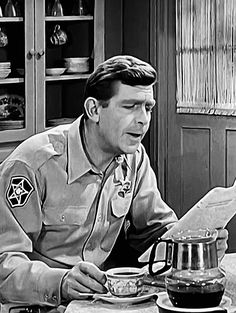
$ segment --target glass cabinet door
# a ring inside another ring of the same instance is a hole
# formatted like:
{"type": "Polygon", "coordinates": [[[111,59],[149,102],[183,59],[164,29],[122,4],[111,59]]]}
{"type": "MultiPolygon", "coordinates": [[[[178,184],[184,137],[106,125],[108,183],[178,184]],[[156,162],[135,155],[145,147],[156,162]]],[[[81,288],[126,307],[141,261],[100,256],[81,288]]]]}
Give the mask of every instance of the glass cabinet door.
{"type": "Polygon", "coordinates": [[[96,65],[104,59],[104,0],[49,0],[41,1],[35,0],[36,11],[35,18],[36,39],[35,37],[36,49],[36,132],[41,131],[49,127],[71,122],[81,114],[83,110],[83,91],[86,80],[96,65]]]}
{"type": "Polygon", "coordinates": [[[34,133],[35,128],[34,115],[34,3],[30,0],[0,0],[0,143],[7,142],[17,142],[23,140],[34,133]]]}

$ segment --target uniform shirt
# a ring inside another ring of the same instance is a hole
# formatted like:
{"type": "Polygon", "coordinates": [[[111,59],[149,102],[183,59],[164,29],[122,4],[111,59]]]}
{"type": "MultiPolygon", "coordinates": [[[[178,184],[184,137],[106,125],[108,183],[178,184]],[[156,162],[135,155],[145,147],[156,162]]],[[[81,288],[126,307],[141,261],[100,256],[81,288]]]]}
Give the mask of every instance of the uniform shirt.
{"type": "Polygon", "coordinates": [[[118,235],[124,225],[126,229],[126,237],[130,245],[141,253],[145,251],[157,237],[161,236],[176,220],[176,215],[162,200],[156,184],[156,178],[150,166],[148,157],[142,144],[135,154],[117,156],[110,165],[105,174],[96,169],[89,161],[83,148],[80,133],[80,128],[82,116],[73,123],[57,127],[31,137],[18,146],[8,158],[0,166],[1,179],[0,186],[0,302],[18,302],[34,304],[56,305],[60,304],[60,286],[63,277],[70,267],[83,260],[92,262],[101,268],[111,251],[118,235]]]}

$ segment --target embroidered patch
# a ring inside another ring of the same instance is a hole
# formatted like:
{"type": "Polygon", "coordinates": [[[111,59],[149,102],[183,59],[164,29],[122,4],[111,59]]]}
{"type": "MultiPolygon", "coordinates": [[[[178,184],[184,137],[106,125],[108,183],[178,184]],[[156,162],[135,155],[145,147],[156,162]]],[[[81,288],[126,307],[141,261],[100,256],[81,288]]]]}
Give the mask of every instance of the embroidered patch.
{"type": "Polygon", "coordinates": [[[34,189],[33,185],[32,185],[28,179],[22,176],[17,176],[11,178],[10,184],[8,188],[6,196],[9,203],[10,203],[11,207],[24,206],[29,198],[34,189]]]}

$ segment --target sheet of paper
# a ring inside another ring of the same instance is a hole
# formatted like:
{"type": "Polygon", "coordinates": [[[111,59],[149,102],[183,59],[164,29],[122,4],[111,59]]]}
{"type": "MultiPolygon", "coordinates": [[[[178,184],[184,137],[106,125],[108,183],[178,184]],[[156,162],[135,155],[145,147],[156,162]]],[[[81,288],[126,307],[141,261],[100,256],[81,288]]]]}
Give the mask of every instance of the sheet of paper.
{"type": "MultiPolygon", "coordinates": [[[[163,238],[167,238],[181,230],[193,229],[204,228],[208,228],[212,229],[217,228],[224,228],[231,219],[236,213],[236,186],[235,184],[231,187],[226,188],[222,187],[217,187],[211,190],[197,203],[169,230],[163,235],[163,238]]],[[[148,262],[149,258],[150,251],[152,247],[150,247],[144,254],[140,256],[139,261],[142,262],[148,262]]],[[[158,260],[158,254],[155,259],[158,260]]]]}

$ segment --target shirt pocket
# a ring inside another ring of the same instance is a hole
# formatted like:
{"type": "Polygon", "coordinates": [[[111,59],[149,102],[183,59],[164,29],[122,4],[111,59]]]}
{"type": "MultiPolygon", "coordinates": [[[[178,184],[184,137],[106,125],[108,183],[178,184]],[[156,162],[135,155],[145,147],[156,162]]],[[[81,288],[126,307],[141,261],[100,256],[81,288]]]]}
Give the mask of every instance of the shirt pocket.
{"type": "Polygon", "coordinates": [[[107,218],[109,219],[104,227],[104,233],[103,237],[101,241],[101,249],[107,252],[111,251],[112,247],[113,247],[122,227],[125,217],[127,214],[129,210],[131,204],[132,198],[131,196],[123,198],[118,196],[117,197],[112,199],[111,202],[111,216],[107,218]]]}
{"type": "Polygon", "coordinates": [[[49,226],[50,225],[80,225],[84,224],[87,218],[88,214],[88,212],[87,207],[83,206],[69,206],[65,208],[61,208],[49,207],[44,208],[44,224],[49,226]]]}

